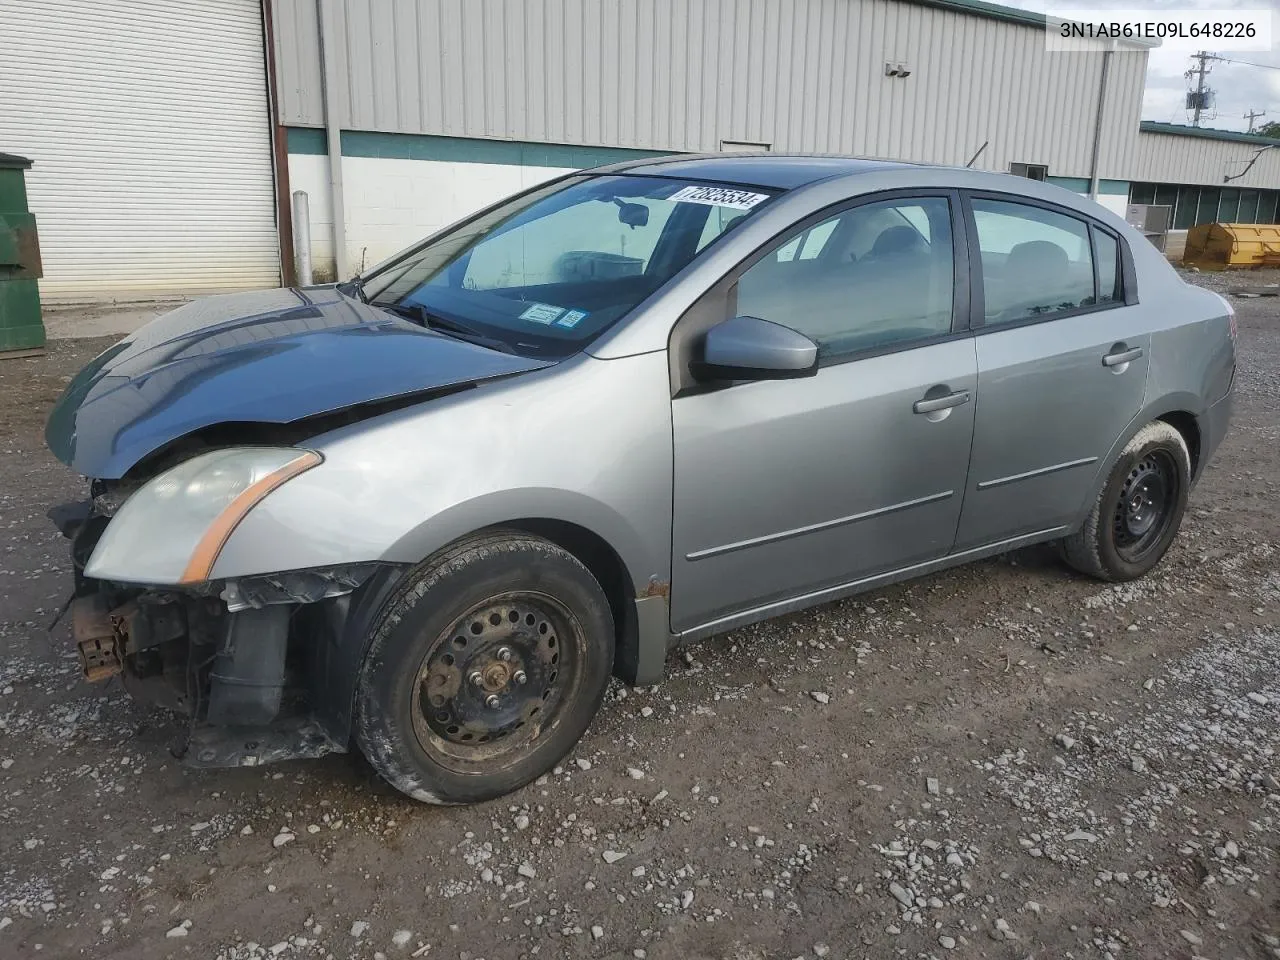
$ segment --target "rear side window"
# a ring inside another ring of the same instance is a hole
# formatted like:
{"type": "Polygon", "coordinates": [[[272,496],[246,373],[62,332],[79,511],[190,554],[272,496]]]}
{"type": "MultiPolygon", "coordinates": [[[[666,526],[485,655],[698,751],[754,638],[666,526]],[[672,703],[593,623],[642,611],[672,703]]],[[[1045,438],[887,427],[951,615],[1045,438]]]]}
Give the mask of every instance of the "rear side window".
{"type": "MultiPolygon", "coordinates": [[[[1011,202],[974,198],[972,204],[981,259],[985,307],[985,324],[994,325],[1047,317],[1095,304],[1093,257],[1088,226],[1081,220],[1042,208],[1011,202]]],[[[1112,239],[1111,271],[1114,296],[1116,251],[1112,239]]]]}
{"type": "Polygon", "coordinates": [[[1120,279],[1119,248],[1117,240],[1109,234],[1097,228],[1093,228],[1096,255],[1098,264],[1098,285],[1099,293],[1098,302],[1102,304],[1123,302],[1120,279]]]}

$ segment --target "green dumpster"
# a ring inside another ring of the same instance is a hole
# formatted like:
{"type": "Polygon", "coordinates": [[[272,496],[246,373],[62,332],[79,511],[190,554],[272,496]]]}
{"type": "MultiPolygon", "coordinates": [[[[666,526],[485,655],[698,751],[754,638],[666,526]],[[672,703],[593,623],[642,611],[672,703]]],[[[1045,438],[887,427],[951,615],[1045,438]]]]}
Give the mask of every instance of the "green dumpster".
{"type": "Polygon", "coordinates": [[[43,275],[35,219],[28,209],[25,186],[25,170],[31,167],[31,160],[0,152],[0,356],[36,352],[45,342],[37,280],[43,275]]]}

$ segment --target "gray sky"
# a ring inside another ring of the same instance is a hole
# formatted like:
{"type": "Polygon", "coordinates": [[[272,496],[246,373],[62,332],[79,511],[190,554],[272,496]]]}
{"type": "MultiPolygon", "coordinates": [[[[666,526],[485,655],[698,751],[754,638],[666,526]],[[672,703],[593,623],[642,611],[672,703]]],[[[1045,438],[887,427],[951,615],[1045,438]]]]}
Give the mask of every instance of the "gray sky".
{"type": "MultiPolygon", "coordinates": [[[[1255,122],[1280,121],[1280,69],[1267,69],[1219,62],[1213,64],[1208,84],[1217,94],[1216,119],[1202,120],[1202,126],[1244,131],[1248,125],[1242,114],[1265,109],[1267,116],[1255,122]]],[[[1186,51],[1155,48],[1150,53],[1142,119],[1164,122],[1189,123],[1189,117],[1183,106],[1188,83],[1182,74],[1193,65],[1186,51]]],[[[1121,0],[1070,0],[1056,4],[1045,0],[1000,0],[1007,5],[1044,12],[1072,7],[1077,8],[1140,10],[1175,9],[1179,10],[1280,9],[1280,0],[1121,0]]],[[[1280,12],[1273,15],[1273,49],[1267,52],[1222,52],[1225,57],[1280,67],[1280,12]]]]}

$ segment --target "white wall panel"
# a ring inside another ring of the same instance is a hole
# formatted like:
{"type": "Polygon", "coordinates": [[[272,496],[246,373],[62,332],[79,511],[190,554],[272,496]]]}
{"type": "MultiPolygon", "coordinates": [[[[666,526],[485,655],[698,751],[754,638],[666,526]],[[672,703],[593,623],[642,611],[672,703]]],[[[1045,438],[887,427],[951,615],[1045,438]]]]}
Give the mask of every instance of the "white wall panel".
{"type": "MultiPolygon", "coordinates": [[[[433,233],[502,198],[566,173],[570,169],[521,165],[359,157],[343,157],[343,171],[347,260],[354,272],[377,263],[433,233]]],[[[328,157],[293,153],[289,157],[290,189],[308,192],[312,261],[318,278],[333,279],[334,259],[331,212],[328,189],[328,157]]]]}
{"type": "MultiPolygon", "coordinates": [[[[962,165],[987,139],[991,143],[975,166],[1006,171],[1010,161],[1046,163],[1054,176],[1089,176],[1102,63],[1101,53],[1048,53],[1041,28],[900,0],[320,0],[329,13],[342,81],[334,92],[335,121],[349,129],[684,151],[716,151],[722,139],[768,142],[777,151],[832,152],[962,165]],[[913,72],[906,80],[884,76],[885,61],[904,62],[913,72]]],[[[275,0],[281,81],[280,122],[317,127],[325,122],[318,81],[317,0],[275,0]]],[[[1140,111],[1147,52],[1129,49],[1113,55],[1099,176],[1127,180],[1140,111]]]]}
{"type": "Polygon", "coordinates": [[[1144,130],[1138,137],[1131,181],[1228,186],[1235,188],[1257,188],[1280,189],[1280,148],[1267,149],[1258,155],[1261,144],[1219,140],[1196,136],[1148,132],[1144,130]],[[1256,154],[1257,160],[1245,176],[1225,185],[1223,177],[1241,174],[1256,154]]]}

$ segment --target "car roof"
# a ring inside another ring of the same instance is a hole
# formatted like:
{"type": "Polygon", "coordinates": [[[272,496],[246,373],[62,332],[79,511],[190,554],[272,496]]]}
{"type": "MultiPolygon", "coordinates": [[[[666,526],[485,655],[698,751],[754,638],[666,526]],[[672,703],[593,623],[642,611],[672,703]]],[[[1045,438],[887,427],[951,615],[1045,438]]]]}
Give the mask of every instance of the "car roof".
{"type": "Polygon", "coordinates": [[[756,186],[787,190],[836,177],[916,166],[905,162],[867,159],[833,155],[732,154],[676,155],[626,162],[595,169],[592,173],[613,173],[675,177],[686,179],[756,186]]]}

